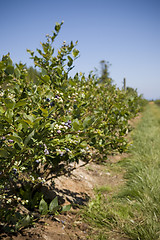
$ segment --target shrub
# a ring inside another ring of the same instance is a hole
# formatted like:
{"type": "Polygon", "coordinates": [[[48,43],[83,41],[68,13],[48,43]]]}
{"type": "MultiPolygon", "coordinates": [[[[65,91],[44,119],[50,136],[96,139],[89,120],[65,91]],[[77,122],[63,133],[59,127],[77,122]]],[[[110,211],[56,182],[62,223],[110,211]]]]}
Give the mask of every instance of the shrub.
{"type": "Polygon", "coordinates": [[[42,196],[38,192],[41,186],[46,182],[49,176],[62,174],[71,162],[77,162],[81,159],[87,161],[93,158],[93,152],[99,159],[114,151],[124,152],[127,146],[125,136],[128,130],[128,119],[136,114],[139,109],[138,104],[133,104],[137,96],[133,96],[132,103],[132,114],[130,110],[131,102],[126,96],[126,93],[116,88],[116,86],[100,83],[98,79],[91,73],[87,78],[82,74],[76,74],[72,79],[69,75],[69,72],[73,67],[74,60],[78,57],[79,52],[76,48],[76,43],[71,42],[70,44],[63,43],[55,57],[53,43],[58,34],[63,23],[56,23],[55,30],[52,36],[46,34],[46,43],[41,43],[42,49],[37,49],[38,55],[30,50],[26,50],[30,53],[35,65],[38,69],[37,76],[32,78],[31,69],[27,72],[26,66],[21,63],[17,64],[13,64],[9,54],[5,55],[0,63],[0,98],[1,102],[0,111],[0,189],[0,199],[1,209],[0,213],[1,221],[16,226],[17,219],[25,220],[23,216],[19,217],[19,213],[12,218],[10,212],[16,210],[19,204],[23,204],[30,210],[34,210],[38,205],[42,196]]]}

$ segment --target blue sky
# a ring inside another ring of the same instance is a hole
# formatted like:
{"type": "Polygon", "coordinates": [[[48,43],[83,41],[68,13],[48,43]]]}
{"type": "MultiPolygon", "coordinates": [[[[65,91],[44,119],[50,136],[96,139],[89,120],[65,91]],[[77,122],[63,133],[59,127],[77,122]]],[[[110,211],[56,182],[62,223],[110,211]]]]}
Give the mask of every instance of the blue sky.
{"type": "Polygon", "coordinates": [[[87,74],[96,67],[100,71],[100,60],[107,60],[111,65],[109,69],[111,78],[118,87],[122,87],[123,78],[125,77],[127,81],[127,86],[137,88],[139,93],[144,95],[146,99],[155,99],[160,98],[160,0],[77,0],[61,0],[57,1],[51,0],[29,0],[25,1],[15,0],[9,0],[7,1],[0,1],[0,58],[4,55],[9,52],[14,63],[21,61],[29,66],[34,64],[29,58],[29,54],[26,51],[27,48],[33,50],[40,47],[40,41],[45,41],[45,35],[52,32],[55,23],[64,20],[64,23],[55,44],[56,48],[61,46],[64,39],[68,44],[71,40],[78,41],[77,47],[80,52],[80,57],[76,60],[73,74],[77,72],[82,72],[87,74]]]}

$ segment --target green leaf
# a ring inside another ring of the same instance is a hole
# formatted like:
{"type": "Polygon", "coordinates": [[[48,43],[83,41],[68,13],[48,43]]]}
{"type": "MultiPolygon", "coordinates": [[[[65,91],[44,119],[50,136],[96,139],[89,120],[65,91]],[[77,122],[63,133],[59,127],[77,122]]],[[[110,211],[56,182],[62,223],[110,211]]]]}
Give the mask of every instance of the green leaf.
{"type": "Polygon", "coordinates": [[[85,128],[89,128],[87,127],[91,126],[92,122],[93,124],[94,118],[93,117],[89,117],[89,116],[85,118],[83,122],[83,127],[85,128]]]}
{"type": "Polygon", "coordinates": [[[0,112],[3,114],[5,111],[3,107],[1,105],[0,107],[0,112]]]}
{"type": "Polygon", "coordinates": [[[9,64],[6,68],[5,72],[9,75],[9,74],[13,74],[14,72],[14,67],[10,65],[9,64]]]}
{"type": "Polygon", "coordinates": [[[43,68],[42,67],[42,72],[41,70],[42,76],[43,76],[47,75],[47,70],[43,68]]]}
{"type": "Polygon", "coordinates": [[[28,124],[30,128],[31,127],[33,126],[33,122],[28,119],[29,120],[25,119],[21,119],[23,120],[20,120],[20,122],[25,129],[28,128],[28,124]]]}
{"type": "Polygon", "coordinates": [[[20,222],[17,222],[15,226],[16,230],[20,229],[21,228],[29,226],[31,222],[31,217],[28,215],[26,216],[22,219],[18,221],[20,222]]]}
{"type": "Polygon", "coordinates": [[[33,126],[34,129],[38,127],[40,122],[43,118],[44,117],[39,117],[35,119],[33,126]]]}
{"type": "Polygon", "coordinates": [[[45,117],[49,116],[48,115],[48,110],[44,109],[45,108],[40,107],[41,112],[42,110],[42,115],[45,117]]]}
{"type": "Polygon", "coordinates": [[[61,24],[57,22],[56,21],[55,29],[58,33],[60,29],[61,28],[61,24]]]}
{"type": "Polygon", "coordinates": [[[6,150],[2,148],[0,148],[0,156],[1,158],[9,156],[8,155],[8,154],[7,150],[6,150]]]}
{"type": "Polygon", "coordinates": [[[39,205],[39,210],[42,215],[46,215],[48,212],[48,205],[44,199],[42,198],[39,205]]]}
{"type": "Polygon", "coordinates": [[[62,69],[61,66],[57,66],[56,70],[59,75],[63,74],[62,73],[62,69]]]}
{"type": "Polygon", "coordinates": [[[50,81],[50,77],[47,75],[45,75],[40,78],[44,81],[42,82],[48,83],[50,81]]]}
{"type": "Polygon", "coordinates": [[[5,100],[5,104],[8,109],[13,109],[15,102],[14,103],[11,99],[7,98],[5,100]]]}
{"type": "Polygon", "coordinates": [[[80,144],[80,148],[81,147],[83,148],[87,146],[87,142],[86,141],[82,141],[80,144]]]}
{"type": "Polygon", "coordinates": [[[12,118],[14,114],[13,111],[14,110],[9,109],[5,112],[6,122],[7,120],[10,124],[12,122],[12,118]]]}
{"type": "Polygon", "coordinates": [[[76,58],[78,56],[79,52],[79,49],[78,51],[75,47],[72,52],[73,57],[76,58]]]}
{"type": "Polygon", "coordinates": [[[38,206],[36,205],[40,202],[39,201],[43,194],[41,193],[43,192],[38,192],[38,191],[34,194],[34,198],[33,196],[32,199],[30,203],[31,204],[31,208],[34,208],[38,206]]]}
{"type": "Polygon", "coordinates": [[[27,52],[31,54],[32,57],[34,55],[34,51],[32,51],[28,49],[27,48],[27,52]]]}
{"type": "Polygon", "coordinates": [[[5,68],[5,63],[4,62],[0,62],[0,70],[4,70],[5,68]]]}
{"type": "Polygon", "coordinates": [[[73,60],[69,55],[68,58],[69,62],[67,64],[70,68],[73,63],[73,60]]]}
{"type": "Polygon", "coordinates": [[[58,204],[58,200],[57,195],[51,202],[49,206],[49,212],[52,213],[56,212],[59,208],[60,210],[60,206],[58,204]]]}
{"type": "MultiPolygon", "coordinates": [[[[48,52],[49,47],[48,46],[47,44],[43,43],[42,46],[44,53],[47,54],[48,52]]],[[[42,55],[42,51],[38,49],[36,50],[42,55]],[[38,50],[39,50],[40,51],[38,51],[38,50]]]]}
{"type": "Polygon", "coordinates": [[[20,74],[21,76],[19,69],[17,68],[14,69],[14,73],[16,77],[16,78],[20,78],[20,74]]]}
{"type": "Polygon", "coordinates": [[[72,125],[75,131],[78,131],[80,128],[80,124],[78,119],[74,119],[72,123],[72,125]]]}
{"type": "Polygon", "coordinates": [[[21,123],[19,123],[17,127],[17,130],[20,131],[21,131],[23,127],[21,123]]]}
{"type": "Polygon", "coordinates": [[[33,130],[27,137],[24,141],[24,146],[27,146],[28,143],[33,136],[34,136],[35,130],[33,130]]]}
{"type": "Polygon", "coordinates": [[[35,119],[34,115],[33,115],[29,114],[31,115],[26,115],[27,119],[33,123],[33,122],[35,119]]]}
{"type": "Polygon", "coordinates": [[[14,108],[18,108],[18,107],[26,105],[26,99],[24,99],[19,101],[15,104],[14,108]]]}
{"type": "Polygon", "coordinates": [[[63,212],[68,211],[71,209],[71,205],[66,205],[64,206],[63,206],[61,211],[63,212]]]}
{"type": "Polygon", "coordinates": [[[76,86],[76,82],[71,79],[69,79],[69,84],[72,86],[76,86]]]}

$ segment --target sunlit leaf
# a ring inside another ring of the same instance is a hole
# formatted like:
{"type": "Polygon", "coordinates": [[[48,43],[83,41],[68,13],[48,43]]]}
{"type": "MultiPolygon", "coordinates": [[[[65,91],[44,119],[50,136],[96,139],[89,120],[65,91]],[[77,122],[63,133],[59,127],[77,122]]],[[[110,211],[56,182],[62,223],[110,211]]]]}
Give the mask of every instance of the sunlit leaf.
{"type": "Polygon", "coordinates": [[[73,57],[76,58],[78,56],[79,52],[79,49],[78,51],[75,47],[72,52],[73,57]]]}
{"type": "Polygon", "coordinates": [[[18,107],[26,105],[26,99],[24,99],[19,101],[15,104],[14,108],[18,108],[18,107]]]}
{"type": "Polygon", "coordinates": [[[81,130],[80,129],[80,124],[78,119],[74,119],[72,123],[72,125],[75,131],[81,130]]]}
{"type": "Polygon", "coordinates": [[[51,202],[49,206],[49,212],[52,213],[58,210],[60,207],[58,204],[58,200],[57,195],[51,202]]]}
{"type": "Polygon", "coordinates": [[[44,199],[42,198],[39,205],[39,210],[42,215],[46,215],[48,212],[48,205],[44,199]]]}
{"type": "Polygon", "coordinates": [[[60,29],[61,28],[61,24],[57,22],[56,21],[55,29],[58,33],[60,29]]]}
{"type": "Polygon", "coordinates": [[[50,81],[50,77],[47,75],[45,75],[40,78],[44,81],[42,82],[48,83],[50,81]]]}
{"type": "Polygon", "coordinates": [[[70,211],[71,207],[71,205],[66,205],[62,207],[62,212],[69,211],[70,211]]]}

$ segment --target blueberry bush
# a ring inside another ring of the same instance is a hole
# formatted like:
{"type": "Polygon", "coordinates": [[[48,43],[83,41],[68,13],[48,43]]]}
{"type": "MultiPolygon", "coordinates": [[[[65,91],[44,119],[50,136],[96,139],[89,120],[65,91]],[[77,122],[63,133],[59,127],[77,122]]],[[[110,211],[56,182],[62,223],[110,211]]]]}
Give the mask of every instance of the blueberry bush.
{"type": "Polygon", "coordinates": [[[39,72],[33,78],[27,71],[25,63],[13,64],[9,54],[3,56],[0,62],[0,173],[0,217],[2,226],[16,231],[30,224],[33,220],[33,216],[21,210],[19,206],[23,205],[30,212],[38,208],[41,202],[41,212],[43,212],[43,198],[42,194],[39,190],[42,185],[47,184],[47,180],[53,176],[58,176],[68,170],[69,163],[76,162],[77,164],[80,159],[87,162],[93,159],[100,161],[113,152],[124,152],[128,146],[125,137],[128,131],[128,120],[133,117],[140,109],[139,105],[140,99],[137,94],[131,95],[118,89],[116,86],[102,82],[91,72],[87,78],[83,73],[75,74],[74,78],[69,75],[70,70],[74,67],[74,61],[80,54],[72,40],[68,45],[65,41],[56,54],[53,45],[63,23],[56,23],[55,28],[51,36],[46,34],[46,43],[41,43],[42,49],[36,49],[36,53],[27,49],[39,72]]]}

